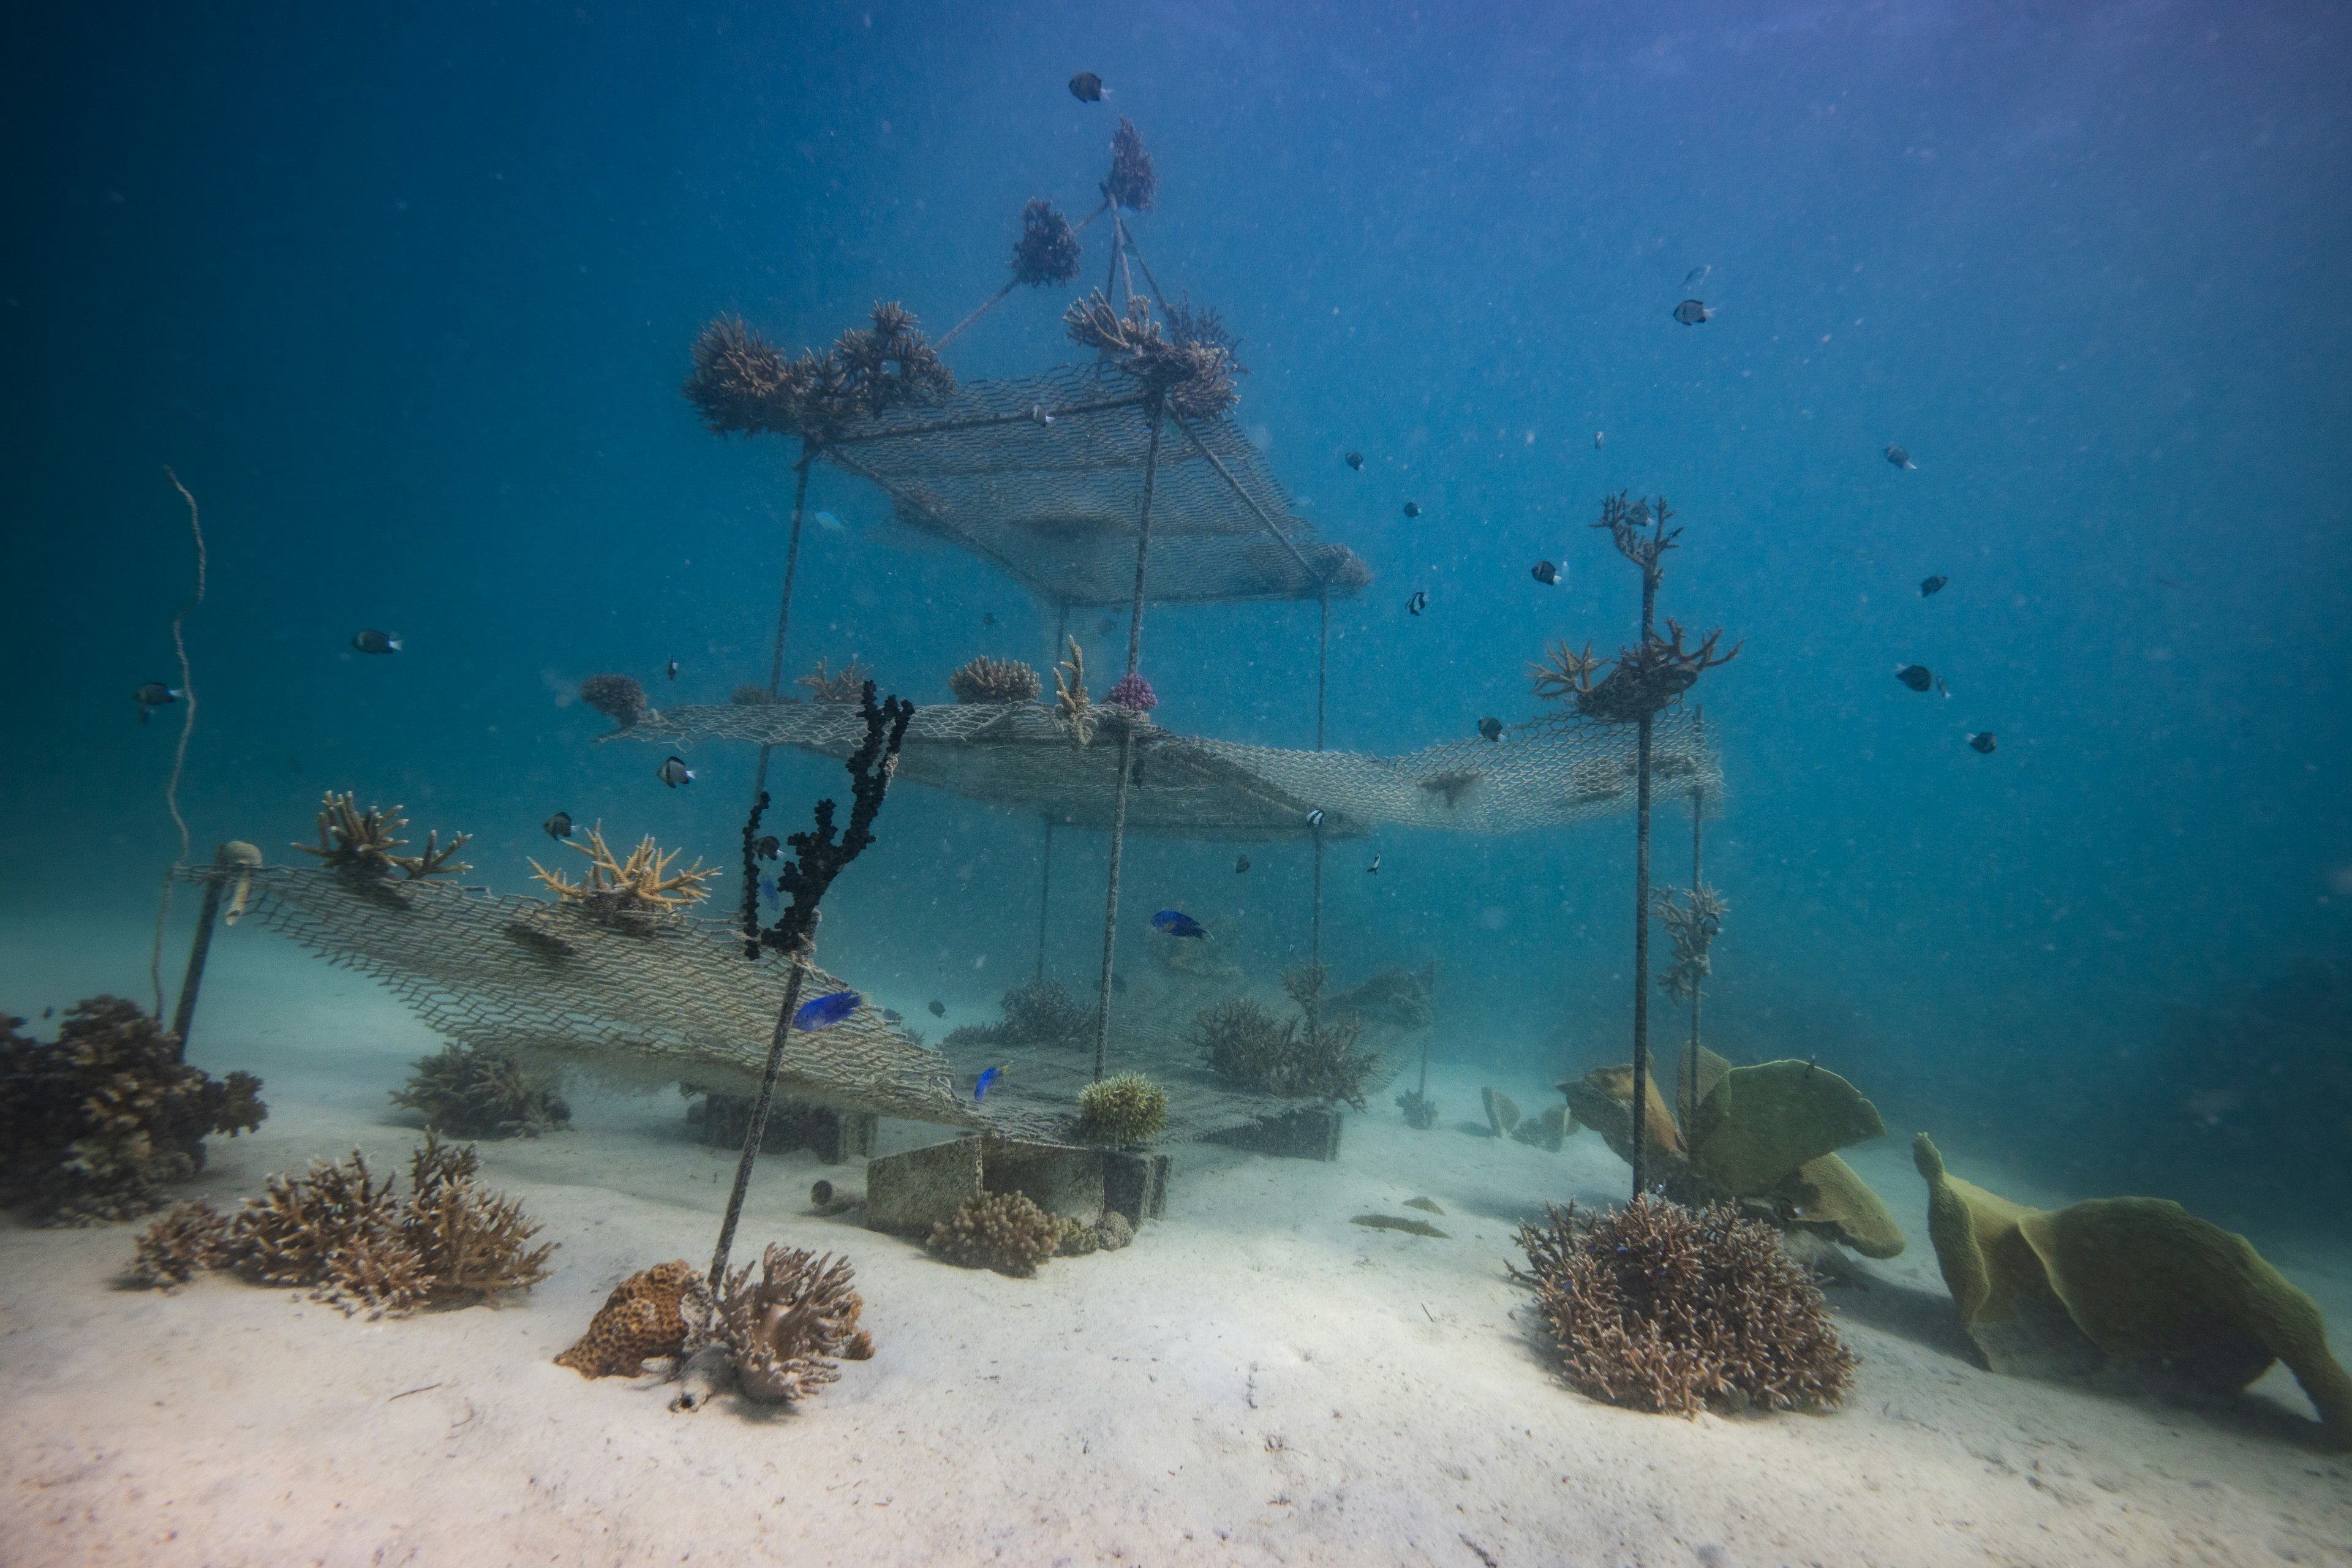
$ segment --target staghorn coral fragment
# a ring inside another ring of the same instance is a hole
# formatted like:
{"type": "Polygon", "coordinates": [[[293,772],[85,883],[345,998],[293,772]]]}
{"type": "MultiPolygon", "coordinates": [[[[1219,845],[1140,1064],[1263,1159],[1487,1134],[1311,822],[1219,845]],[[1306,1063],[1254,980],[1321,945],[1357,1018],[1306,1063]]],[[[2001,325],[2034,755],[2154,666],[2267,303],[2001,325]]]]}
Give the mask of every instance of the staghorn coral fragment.
{"type": "Polygon", "coordinates": [[[1012,268],[1016,282],[1033,287],[1068,282],[1077,276],[1082,248],[1069,222],[1045,199],[1034,199],[1027,203],[1022,215],[1023,235],[1014,246],[1012,268]]]}
{"type": "Polygon", "coordinates": [[[553,1360],[588,1378],[639,1375],[647,1358],[682,1356],[690,1328],[682,1309],[697,1277],[685,1260],[675,1260],[633,1274],[613,1289],[581,1339],[553,1360]]]}
{"type": "Polygon", "coordinates": [[[722,1346],[744,1396],[761,1404],[781,1404],[805,1397],[839,1378],[835,1357],[861,1361],[874,1354],[871,1335],[858,1326],[863,1299],[851,1286],[855,1270],[846,1259],[771,1244],[762,1254],[758,1285],[751,1283],[751,1266],[731,1271],[716,1302],[709,1342],[722,1346]]]}
{"type": "Polygon", "coordinates": [[[959,703],[968,705],[1004,704],[1029,701],[1038,696],[1043,687],[1036,670],[1021,661],[978,656],[951,673],[948,682],[959,703]]]}
{"type": "Polygon", "coordinates": [[[869,328],[847,331],[822,354],[811,350],[790,361],[739,317],[724,314],[705,326],[692,348],[693,367],[681,390],[714,434],[791,434],[820,446],[845,435],[858,422],[871,420],[898,406],[932,402],[954,391],[954,378],[922,335],[913,315],[894,302],[879,302],[871,310],[869,328]]]}
{"type": "Polygon", "coordinates": [[[710,896],[703,884],[723,874],[719,868],[704,868],[698,859],[688,868],[673,873],[669,868],[683,850],[662,852],[651,836],[645,837],[625,862],[616,859],[602,837],[601,823],[588,830],[584,838],[562,841],[590,861],[577,883],[530,860],[536,879],[556,894],[561,904],[600,924],[640,931],[656,928],[710,896]]]}
{"type": "Polygon", "coordinates": [[[1087,694],[1083,651],[1074,637],[1067,639],[1069,658],[1055,667],[1056,701],[1061,716],[1076,744],[1082,746],[1091,743],[1098,721],[1087,694]]]}
{"type": "Polygon", "coordinates": [[[228,1220],[205,1201],[177,1204],[168,1214],[155,1220],[136,1241],[133,1264],[127,1277],[131,1283],[143,1288],[169,1287],[187,1283],[196,1272],[222,1266],[226,1258],[226,1246],[228,1220]]]}
{"type": "Polygon", "coordinates": [[[398,805],[389,810],[373,807],[363,814],[355,809],[352,794],[327,792],[317,817],[320,843],[315,847],[297,843],[292,847],[320,858],[325,868],[352,871],[373,878],[390,878],[396,870],[411,880],[469,871],[472,866],[454,858],[472,835],[458,833],[446,849],[437,845],[437,830],[428,834],[428,844],[421,856],[394,853],[408,841],[393,836],[408,822],[398,805]]]}
{"type": "Polygon", "coordinates": [[[796,679],[795,684],[808,689],[813,692],[812,701],[843,704],[857,702],[867,681],[869,668],[854,658],[839,671],[829,673],[827,660],[821,657],[813,672],[796,679]]]}
{"type": "Polygon", "coordinates": [[[580,684],[580,696],[583,702],[611,719],[620,729],[628,729],[654,715],[642,686],[634,679],[611,672],[588,676],[580,684]]]}
{"type": "Polygon", "coordinates": [[[1244,373],[1212,312],[1189,313],[1183,320],[1190,330],[1181,336],[1164,335],[1142,296],[1130,297],[1125,313],[1114,310],[1104,291],[1097,289],[1068,307],[1064,319],[1067,337],[1096,351],[1142,385],[1148,397],[1159,400],[1181,417],[1211,417],[1229,411],[1239,399],[1234,378],[1244,373]]]}
{"type": "Polygon", "coordinates": [[[1703,1407],[1784,1409],[1836,1405],[1850,1390],[1856,1360],[1839,1342],[1819,1290],[1767,1226],[1740,1218],[1728,1205],[1696,1210],[1644,1195],[1600,1219],[1548,1205],[1543,1225],[1522,1224],[1517,1237],[1529,1268],[1514,1275],[1536,1289],[1539,1310],[1556,1342],[1566,1381],[1593,1398],[1635,1409],[1691,1416],[1703,1407]]]}
{"type": "Polygon", "coordinates": [[[1013,1277],[1034,1276],[1037,1265],[1054,1255],[1062,1239],[1063,1222],[1042,1210],[1033,1200],[1018,1193],[992,1194],[982,1192],[968,1197],[953,1215],[934,1226],[929,1239],[929,1250],[944,1260],[966,1267],[984,1267],[1013,1277]]]}
{"type": "Polygon", "coordinates": [[[1113,135],[1111,169],[1103,187],[1106,197],[1118,206],[1139,212],[1150,210],[1156,192],[1156,172],[1152,161],[1132,120],[1123,114],[1113,135]]]}

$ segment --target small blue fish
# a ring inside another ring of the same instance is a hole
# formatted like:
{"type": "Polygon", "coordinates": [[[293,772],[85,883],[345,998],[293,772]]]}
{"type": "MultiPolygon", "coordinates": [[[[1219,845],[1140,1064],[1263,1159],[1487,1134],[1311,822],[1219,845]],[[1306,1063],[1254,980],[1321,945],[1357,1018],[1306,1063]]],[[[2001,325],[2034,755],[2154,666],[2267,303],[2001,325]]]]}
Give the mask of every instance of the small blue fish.
{"type": "Polygon", "coordinates": [[[839,518],[828,510],[818,510],[814,515],[814,521],[825,531],[837,533],[845,531],[845,526],[839,518]]]}
{"type": "Polygon", "coordinates": [[[803,1032],[814,1032],[838,1023],[849,1016],[860,1004],[862,997],[852,990],[820,997],[803,1005],[794,1015],[793,1026],[803,1032]]]}
{"type": "Polygon", "coordinates": [[[1199,922],[1188,915],[1175,910],[1164,910],[1154,914],[1151,919],[1152,928],[1167,935],[1177,938],[1207,938],[1208,932],[1199,922]]]}
{"type": "Polygon", "coordinates": [[[772,909],[779,906],[781,901],[780,890],[774,877],[763,875],[759,879],[760,897],[772,909]]]}
{"type": "Polygon", "coordinates": [[[989,1088],[997,1082],[1006,1069],[1003,1065],[986,1068],[979,1076],[975,1085],[974,1097],[976,1102],[982,1100],[989,1088]]]}

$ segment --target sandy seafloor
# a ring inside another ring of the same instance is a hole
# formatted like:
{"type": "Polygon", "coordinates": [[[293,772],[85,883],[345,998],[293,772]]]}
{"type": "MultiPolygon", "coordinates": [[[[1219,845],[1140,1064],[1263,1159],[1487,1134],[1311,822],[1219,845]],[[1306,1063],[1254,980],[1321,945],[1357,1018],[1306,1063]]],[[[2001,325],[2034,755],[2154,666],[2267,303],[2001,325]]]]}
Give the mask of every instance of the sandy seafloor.
{"type": "MultiPolygon", "coordinates": [[[[1440,1129],[1412,1133],[1385,1103],[1349,1121],[1335,1164],[1180,1149],[1166,1215],[1123,1252],[1052,1262],[1028,1281],[940,1265],[910,1243],[809,1212],[810,1181],[857,1175],[795,1153],[761,1162],[737,1256],[772,1240],[849,1254],[879,1354],[785,1415],[719,1403],[677,1414],[658,1380],[590,1382],[553,1363],[620,1278],[659,1260],[707,1260],[733,1158],[694,1142],[677,1098],[572,1092],[572,1129],[538,1141],[483,1144],[483,1166],[562,1242],[553,1279],[512,1304],[372,1321],[222,1275],[172,1294],[115,1289],[134,1229],[0,1230],[0,1561],[9,1564],[871,1563],[1624,1564],[2352,1563],[2352,1461],[2319,1451],[2300,1391],[2276,1368],[2245,1405],[2216,1414],[1982,1373],[1969,1363],[1929,1248],[1905,1128],[1849,1157],[1898,1211],[1912,1248],[1829,1295],[1863,1363],[1852,1401],[1836,1414],[1678,1420],[1609,1409],[1569,1391],[1546,1368],[1525,1295],[1505,1274],[1514,1221],[1544,1200],[1617,1198],[1625,1169],[1588,1132],[1557,1153],[1465,1134],[1484,1074],[1437,1068],[1440,1129]],[[1367,1230],[1349,1221],[1424,1193],[1444,1205],[1448,1241],[1367,1230]]],[[[228,1206],[268,1174],[359,1148],[382,1170],[400,1170],[416,1135],[384,1098],[435,1041],[381,992],[269,936],[218,944],[191,1059],[262,1072],[271,1115],[257,1134],[217,1141],[194,1194],[228,1206]]],[[[0,931],[8,1005],[124,985],[95,955],[121,950],[67,929],[0,931]]],[[[2269,1256],[2352,1338],[2352,1257],[2343,1246],[2260,1237],[2269,1256]]],[[[1954,1171],[2030,1203],[2084,1196],[2021,1189],[1948,1143],[1954,1171]]],[[[934,1135],[886,1122],[886,1149],[934,1135]]],[[[1542,1103],[1544,1085],[1502,1081],[1524,1103],[1542,1103]]]]}

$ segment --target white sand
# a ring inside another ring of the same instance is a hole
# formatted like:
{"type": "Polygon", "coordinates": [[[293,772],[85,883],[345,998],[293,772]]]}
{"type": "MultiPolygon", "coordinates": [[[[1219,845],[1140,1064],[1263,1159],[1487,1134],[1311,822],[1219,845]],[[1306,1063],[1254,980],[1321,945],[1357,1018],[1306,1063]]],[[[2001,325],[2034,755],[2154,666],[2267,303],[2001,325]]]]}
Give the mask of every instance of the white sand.
{"type": "MultiPolygon", "coordinates": [[[[1624,1168],[1589,1133],[1556,1155],[1453,1130],[1476,1110],[1478,1074],[1449,1070],[1432,1084],[1445,1121],[1415,1134],[1386,1106],[1349,1122],[1335,1165],[1182,1150],[1165,1218],[1122,1253],[1051,1262],[1031,1281],[940,1266],[907,1242],[807,1213],[808,1155],[763,1160],[738,1257],[773,1238],[852,1257],[880,1353],[788,1415],[719,1404],[677,1415],[656,1380],[591,1382],[551,1363],[625,1273],[673,1257],[707,1261],[732,1159],[692,1142],[677,1100],[574,1097],[574,1129],[538,1142],[483,1144],[484,1166],[562,1242],[553,1279],[512,1305],[374,1322],[221,1276],[171,1295],[110,1289],[134,1232],[0,1230],[0,1563],[106,1564],[659,1563],[1377,1563],[1528,1564],[2352,1563],[2352,1465],[2315,1449],[2301,1394],[2275,1371],[2247,1409],[2206,1415],[1980,1373],[1968,1364],[1924,1236],[1923,1190],[1898,1135],[1855,1162],[1897,1209],[1915,1245],[1867,1289],[1830,1292],[1863,1363],[1853,1400],[1836,1415],[1678,1421],[1598,1406],[1549,1376],[1505,1264],[1514,1219],[1541,1199],[1617,1197],[1624,1168]],[[1423,1193],[1444,1205],[1449,1241],[1370,1231],[1348,1221],[1423,1193]]],[[[224,943],[198,1026],[197,1060],[263,1072],[272,1113],[258,1135],[221,1142],[195,1191],[226,1205],[270,1173],[357,1147],[392,1171],[415,1142],[383,1098],[433,1041],[375,990],[268,942],[224,943]]],[[[2308,1248],[2276,1259],[2352,1334],[2352,1265],[2308,1248]]],[[[1955,1170],[2000,1184],[1952,1149],[1955,1170]]],[[[1528,1104],[1542,1086],[1504,1082],[1528,1104]]]]}

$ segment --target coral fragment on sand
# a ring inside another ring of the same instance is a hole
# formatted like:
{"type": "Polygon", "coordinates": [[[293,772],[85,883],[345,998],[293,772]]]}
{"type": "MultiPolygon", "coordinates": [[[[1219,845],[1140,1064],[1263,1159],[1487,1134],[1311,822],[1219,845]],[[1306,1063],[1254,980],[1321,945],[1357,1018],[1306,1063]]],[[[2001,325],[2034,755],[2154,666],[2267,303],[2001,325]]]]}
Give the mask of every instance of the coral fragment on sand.
{"type": "Polygon", "coordinates": [[[839,1378],[835,1358],[866,1360],[875,1352],[871,1334],[858,1326],[863,1299],[851,1287],[855,1271],[847,1260],[771,1244],[761,1257],[759,1283],[752,1284],[751,1265],[730,1272],[715,1305],[709,1339],[724,1349],[743,1395],[758,1403],[779,1404],[803,1398],[839,1378]]]}
{"type": "Polygon", "coordinates": [[[352,794],[328,792],[316,819],[320,841],[316,847],[298,843],[292,847],[320,858],[325,868],[352,871],[369,877],[390,878],[395,870],[411,879],[461,874],[473,868],[454,858],[472,836],[458,833],[446,849],[437,845],[437,829],[429,834],[425,851],[419,856],[394,853],[408,842],[394,835],[408,823],[398,805],[388,810],[373,807],[362,814],[355,808],[352,794]]]}
{"type": "Polygon", "coordinates": [[[949,677],[949,686],[960,704],[977,705],[1024,702],[1037,698],[1043,687],[1035,669],[1022,661],[978,656],[955,670],[949,677]]]}
{"type": "Polygon", "coordinates": [[[428,1130],[462,1138],[530,1138],[569,1125],[568,1105],[555,1091],[552,1075],[530,1071],[510,1056],[491,1047],[467,1047],[451,1045],[436,1055],[415,1059],[405,1088],[390,1094],[394,1105],[424,1113],[428,1130]]]}
{"type": "Polygon", "coordinates": [[[142,1286],[165,1288],[188,1282],[197,1272],[219,1267],[225,1262],[228,1220],[207,1203],[195,1201],[178,1204],[166,1215],[153,1221],[137,1240],[130,1279],[142,1286]]]}
{"type": "Polygon", "coordinates": [[[1654,1413],[1695,1415],[1701,1409],[1825,1407],[1839,1404],[1851,1388],[1856,1359],[1839,1341],[1820,1291],[1768,1226],[1740,1218],[1728,1205],[1696,1210],[1645,1195],[1599,1218],[1548,1205],[1543,1225],[1522,1224],[1517,1237],[1529,1267],[1519,1278],[1537,1290],[1538,1309],[1559,1347],[1564,1376],[1577,1389],[1604,1402],[1654,1413]]]}
{"type": "Polygon", "coordinates": [[[696,1280],[694,1270],[684,1260],[675,1260],[636,1272],[614,1289],[581,1339],[553,1360],[588,1378],[639,1375],[647,1358],[681,1356],[689,1331],[683,1306],[696,1280]]]}
{"type": "Polygon", "coordinates": [[[941,1221],[932,1229],[928,1245],[932,1253],[946,1261],[966,1267],[984,1267],[1010,1276],[1024,1278],[1034,1275],[1037,1265],[1054,1255],[1062,1241],[1063,1222],[1041,1209],[1032,1199],[1019,1193],[982,1193],[970,1195],[950,1217],[941,1221]]]}

